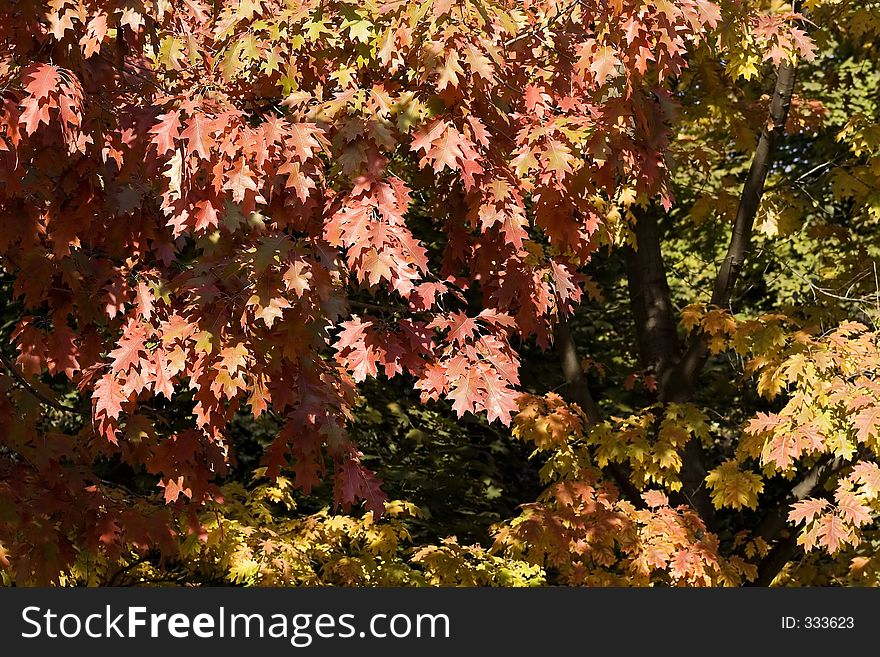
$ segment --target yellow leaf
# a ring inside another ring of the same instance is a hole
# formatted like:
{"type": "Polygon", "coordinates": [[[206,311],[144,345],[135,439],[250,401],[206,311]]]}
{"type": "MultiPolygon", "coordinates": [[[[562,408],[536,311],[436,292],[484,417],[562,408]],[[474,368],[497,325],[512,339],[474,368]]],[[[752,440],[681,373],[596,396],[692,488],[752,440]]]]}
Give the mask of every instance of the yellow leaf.
{"type": "Polygon", "coordinates": [[[709,472],[706,478],[706,485],[710,489],[713,505],[717,508],[727,507],[735,509],[748,508],[756,508],[759,494],[763,491],[763,482],[760,476],[750,472],[742,471],[736,461],[728,460],[709,472]]]}

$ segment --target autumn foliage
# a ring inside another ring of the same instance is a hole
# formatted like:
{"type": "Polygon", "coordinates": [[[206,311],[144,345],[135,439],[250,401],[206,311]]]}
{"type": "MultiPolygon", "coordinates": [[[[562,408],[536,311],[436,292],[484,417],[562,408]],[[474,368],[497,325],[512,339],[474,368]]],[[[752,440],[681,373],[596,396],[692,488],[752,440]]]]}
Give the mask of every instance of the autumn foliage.
{"type": "MultiPolygon", "coordinates": [[[[165,581],[172,561],[178,580],[278,584],[578,585],[733,585],[769,582],[804,549],[833,554],[866,547],[880,500],[880,353],[870,305],[845,306],[861,291],[843,293],[833,310],[773,306],[773,289],[744,316],[730,298],[743,258],[709,295],[671,292],[686,307],[674,317],[643,229],[658,222],[685,240],[714,215],[724,230],[774,238],[819,206],[785,190],[784,170],[753,180],[736,158],[789,157],[798,176],[821,156],[779,154],[783,133],[816,140],[840,118],[830,80],[792,92],[784,81],[844,39],[869,41],[872,31],[830,21],[841,35],[809,34],[813,19],[839,9],[693,0],[432,0],[261,0],[206,2],[199,0],[25,0],[0,6],[0,260],[4,314],[0,406],[0,563],[7,583],[106,583],[165,581]],[[410,545],[412,523],[428,517],[412,502],[390,501],[375,461],[368,464],[351,428],[359,422],[365,382],[376,378],[448,417],[487,424],[537,451],[546,492],[491,529],[494,544],[468,544],[450,536],[434,544],[410,545]],[[622,388],[631,398],[595,401],[588,388],[607,368],[622,369],[600,340],[577,351],[571,326],[585,326],[584,307],[602,308],[611,260],[625,253],[639,351],[622,388]],[[719,358],[740,368],[742,390],[754,389],[746,416],[700,397],[696,381],[705,363],[719,358]],[[266,420],[276,428],[255,459],[243,458],[234,425],[244,418],[266,420]],[[527,363],[561,357],[567,388],[535,384],[527,363]],[[296,496],[323,495],[328,509],[300,512],[296,496]],[[670,321],[674,348],[661,350],[651,330],[670,321]],[[751,193],[760,209],[742,219],[751,193]],[[787,554],[775,571],[768,559],[787,554]]],[[[845,151],[819,172],[836,182],[825,213],[851,213],[833,239],[848,244],[877,220],[878,117],[868,105],[836,129],[845,151]]],[[[859,255],[827,256],[857,276],[879,253],[865,241],[859,255]]]]}

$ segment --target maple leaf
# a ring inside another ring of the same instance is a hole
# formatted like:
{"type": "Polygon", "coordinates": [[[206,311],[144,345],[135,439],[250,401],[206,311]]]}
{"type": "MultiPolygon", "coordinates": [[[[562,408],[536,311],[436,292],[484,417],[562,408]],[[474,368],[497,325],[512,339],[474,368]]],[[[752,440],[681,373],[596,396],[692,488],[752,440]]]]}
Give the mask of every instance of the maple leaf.
{"type": "Polygon", "coordinates": [[[153,314],[153,295],[148,285],[143,281],[139,281],[136,290],[136,295],[137,313],[146,320],[149,321],[153,314]]]}
{"type": "Polygon", "coordinates": [[[430,328],[435,328],[448,329],[447,340],[458,345],[463,345],[468,340],[474,337],[478,330],[478,327],[475,320],[463,313],[455,312],[444,318],[437,318],[427,326],[430,328]]]}
{"type": "Polygon", "coordinates": [[[858,440],[863,443],[867,442],[873,438],[876,441],[880,440],[880,405],[865,408],[860,411],[853,420],[853,424],[856,430],[856,435],[858,440]]]}
{"type": "MultiPolygon", "coordinates": [[[[168,196],[171,201],[176,200],[180,198],[182,193],[183,175],[183,158],[181,152],[176,150],[168,162],[168,168],[163,171],[163,175],[168,178],[168,196]]],[[[174,225],[174,217],[169,221],[169,225],[174,225]]]]}
{"type": "Polygon", "coordinates": [[[756,435],[763,433],[771,432],[781,423],[781,419],[777,414],[760,412],[753,418],[749,422],[747,426],[747,432],[756,435]]]}
{"type": "Polygon", "coordinates": [[[302,297],[310,287],[312,277],[311,266],[306,262],[301,260],[297,260],[290,265],[282,276],[283,281],[287,290],[293,291],[298,297],[302,297]]]}
{"type": "Polygon", "coordinates": [[[828,552],[832,554],[840,549],[845,545],[853,542],[854,538],[853,532],[851,526],[841,518],[834,514],[828,513],[817,520],[817,525],[818,543],[826,548],[828,552]]]}
{"type": "Polygon", "coordinates": [[[290,161],[282,165],[277,172],[280,175],[286,175],[285,188],[292,188],[301,202],[306,202],[309,197],[310,191],[316,187],[314,180],[303,174],[300,164],[298,162],[290,161]]]}
{"type": "Polygon", "coordinates": [[[136,322],[130,322],[126,328],[121,339],[119,340],[117,348],[109,352],[109,356],[113,359],[113,370],[120,372],[125,372],[140,362],[141,358],[141,353],[145,351],[145,342],[147,335],[145,327],[136,322]]]}
{"type": "Polygon", "coordinates": [[[162,342],[166,347],[176,341],[184,342],[196,331],[196,326],[185,318],[175,312],[169,316],[168,319],[162,322],[159,327],[162,342]]]}
{"type": "Polygon", "coordinates": [[[431,362],[424,366],[419,373],[419,379],[416,384],[416,389],[422,392],[421,396],[423,401],[431,399],[438,400],[447,388],[446,368],[441,362],[431,362]]]}
{"type": "Polygon", "coordinates": [[[614,48],[607,46],[600,46],[594,54],[590,65],[590,69],[595,76],[596,82],[599,86],[604,85],[608,77],[616,74],[616,68],[620,65],[620,61],[615,54],[614,48]]]}
{"type": "Polygon", "coordinates": [[[870,462],[862,461],[855,465],[852,472],[853,479],[862,485],[866,494],[872,499],[880,496],[880,468],[877,464],[870,462]]]}
{"type": "Polygon", "coordinates": [[[788,516],[789,521],[799,523],[809,523],[822,514],[828,508],[829,504],[827,500],[815,498],[810,498],[793,504],[788,516]]]}
{"type": "Polygon", "coordinates": [[[487,372],[481,382],[481,388],[485,391],[482,405],[487,412],[487,419],[490,423],[499,419],[505,426],[509,426],[512,414],[518,411],[517,399],[518,393],[507,385],[505,381],[494,372],[487,372]]]}
{"type": "Polygon", "coordinates": [[[415,151],[425,151],[426,153],[431,149],[433,142],[443,135],[448,126],[442,121],[438,120],[431,124],[430,128],[416,132],[411,142],[411,148],[415,151]]]}
{"type": "Polygon", "coordinates": [[[395,262],[389,254],[383,253],[374,248],[370,248],[362,257],[360,270],[362,274],[366,274],[368,280],[371,285],[376,285],[383,279],[388,280],[392,280],[395,267],[395,262]]]}
{"type": "Polygon", "coordinates": [[[41,123],[48,125],[50,124],[49,104],[45,103],[41,103],[34,98],[28,98],[22,104],[24,111],[21,115],[21,120],[25,127],[25,133],[30,136],[36,131],[41,123]]]}
{"type": "Polygon", "coordinates": [[[382,481],[362,465],[359,452],[353,451],[345,457],[337,468],[337,473],[335,479],[334,494],[338,503],[348,507],[360,499],[366,500],[367,509],[377,518],[384,513],[387,496],[381,489],[382,481]]]}
{"type": "Polygon", "coordinates": [[[801,444],[796,435],[787,433],[783,433],[774,436],[767,442],[762,453],[762,463],[774,463],[779,469],[786,469],[790,467],[794,461],[800,456],[802,451],[801,444]]]}
{"type": "Polygon", "coordinates": [[[92,398],[95,400],[95,414],[102,413],[107,417],[112,418],[118,418],[122,410],[121,404],[127,400],[127,397],[122,393],[122,389],[115,377],[111,374],[105,374],[98,382],[95,386],[92,398]]]}
{"type": "Polygon", "coordinates": [[[737,461],[729,460],[720,466],[710,471],[705,481],[712,494],[712,501],[716,508],[728,507],[736,509],[747,508],[756,508],[758,503],[758,496],[763,490],[763,483],[760,477],[753,473],[742,471],[737,461]]]}
{"type": "Polygon", "coordinates": [[[372,329],[373,321],[362,321],[358,317],[341,324],[342,330],[338,337],[334,348],[338,351],[337,359],[351,372],[354,379],[359,382],[369,377],[377,377],[380,362],[386,365],[386,374],[393,374],[388,371],[388,360],[387,341],[383,342],[372,329]]]}
{"type": "Polygon", "coordinates": [[[481,396],[480,387],[481,377],[475,368],[465,365],[454,379],[453,374],[456,369],[455,365],[456,361],[466,361],[460,356],[455,358],[449,368],[450,388],[448,395],[453,401],[452,408],[460,418],[467,412],[476,413],[481,396]]]}
{"type": "Polygon", "coordinates": [[[462,135],[452,126],[448,126],[445,131],[440,137],[433,141],[423,160],[433,160],[433,168],[436,173],[447,167],[454,171],[459,168],[459,161],[465,160],[465,156],[462,147],[465,141],[462,135]]]}
{"type": "Polygon", "coordinates": [[[856,527],[870,523],[872,519],[869,508],[851,491],[845,491],[838,490],[835,495],[836,507],[837,513],[848,523],[856,527]]]}
{"type": "Polygon", "coordinates": [[[641,495],[650,508],[655,508],[664,507],[669,505],[668,497],[660,491],[652,490],[654,491],[647,491],[641,495]]]}
{"type": "Polygon", "coordinates": [[[211,201],[203,200],[196,203],[196,222],[194,226],[196,230],[208,230],[217,227],[219,220],[219,216],[216,207],[211,201]]]}
{"type": "Polygon", "coordinates": [[[563,179],[565,175],[572,172],[573,157],[570,149],[564,144],[556,140],[549,140],[541,155],[542,159],[546,160],[547,166],[550,170],[554,171],[558,179],[563,179]]]}
{"type": "Polygon", "coordinates": [[[164,356],[158,349],[154,356],[151,369],[153,376],[153,389],[156,394],[161,394],[169,400],[173,397],[174,389],[171,379],[171,365],[164,356]]]}
{"type": "Polygon", "coordinates": [[[109,352],[109,356],[113,359],[113,370],[120,372],[126,372],[132,367],[139,364],[141,360],[141,352],[145,353],[145,347],[144,342],[146,338],[146,330],[137,324],[130,324],[119,343],[117,348],[109,352]]]}
{"type": "Polygon", "coordinates": [[[322,134],[322,130],[315,124],[311,123],[293,123],[289,125],[290,138],[285,141],[285,145],[293,150],[300,162],[305,162],[312,157],[315,151],[321,144],[318,137],[322,134]]]}
{"type": "Polygon", "coordinates": [[[63,39],[66,32],[73,29],[72,17],[74,13],[73,9],[59,13],[55,12],[51,12],[47,15],[50,27],[49,32],[55,39],[59,41],[63,39]]]}
{"type": "Polygon", "coordinates": [[[254,378],[250,396],[248,400],[255,418],[263,414],[268,408],[271,398],[269,394],[264,381],[262,377],[258,376],[254,378]]]}
{"type": "Polygon", "coordinates": [[[238,160],[229,171],[225,172],[226,181],[222,189],[232,192],[233,201],[239,203],[244,200],[247,190],[257,191],[257,185],[252,175],[252,171],[247,165],[244,160],[238,160]]]}
{"type": "Polygon", "coordinates": [[[792,40],[800,53],[806,60],[811,61],[815,59],[816,49],[816,44],[804,31],[796,27],[792,27],[790,30],[792,40]]]}
{"type": "Polygon", "coordinates": [[[719,6],[709,0],[695,0],[696,4],[700,11],[701,17],[701,22],[710,28],[714,29],[721,22],[722,18],[721,10],[719,6]]]}
{"type": "Polygon", "coordinates": [[[47,99],[52,93],[56,92],[61,78],[60,71],[56,66],[49,64],[37,64],[35,69],[29,72],[25,77],[28,81],[24,88],[30,95],[37,100],[47,99]]]}
{"type": "Polygon", "coordinates": [[[166,504],[170,504],[176,501],[181,494],[192,499],[192,488],[186,487],[184,478],[182,475],[174,479],[169,478],[168,481],[160,482],[160,486],[164,487],[164,500],[166,504]]]}
{"type": "Polygon", "coordinates": [[[180,138],[187,142],[187,153],[197,153],[202,160],[209,160],[211,155],[211,149],[214,145],[212,134],[213,129],[211,120],[201,113],[195,113],[188,121],[185,128],[180,134],[180,138]]]}
{"type": "Polygon", "coordinates": [[[149,131],[153,136],[151,142],[156,148],[157,154],[161,156],[176,148],[175,141],[181,137],[180,130],[179,112],[172,111],[168,113],[158,115],[159,122],[152,126],[149,131]]]}

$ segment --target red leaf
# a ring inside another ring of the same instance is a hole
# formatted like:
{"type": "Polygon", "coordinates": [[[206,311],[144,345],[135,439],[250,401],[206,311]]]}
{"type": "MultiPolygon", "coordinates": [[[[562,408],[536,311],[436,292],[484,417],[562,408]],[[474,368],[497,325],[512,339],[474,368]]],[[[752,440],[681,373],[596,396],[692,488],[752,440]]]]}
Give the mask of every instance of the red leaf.
{"type": "Polygon", "coordinates": [[[853,469],[852,474],[854,481],[861,484],[864,488],[866,494],[872,497],[880,496],[880,467],[875,463],[863,461],[858,463],[853,469]]]}
{"type": "Polygon", "coordinates": [[[33,97],[38,100],[47,99],[51,93],[56,92],[60,78],[59,69],[53,65],[47,64],[38,64],[35,69],[27,74],[26,77],[29,81],[25,86],[26,91],[33,97]]]}
{"type": "Polygon", "coordinates": [[[880,405],[867,407],[860,411],[853,421],[854,426],[856,430],[856,435],[859,442],[867,442],[872,438],[876,440],[880,439],[880,405]]]}
{"type": "Polygon", "coordinates": [[[355,451],[350,455],[345,457],[337,467],[334,489],[334,493],[337,503],[341,504],[344,508],[348,508],[358,500],[362,499],[366,501],[367,508],[377,517],[383,514],[385,509],[385,502],[389,499],[381,489],[382,481],[360,463],[360,453],[355,451]]]}
{"type": "Polygon", "coordinates": [[[92,398],[95,400],[95,415],[102,413],[110,418],[118,418],[122,410],[121,404],[127,400],[126,396],[122,393],[122,389],[115,377],[111,372],[103,376],[95,386],[92,398]]]}
{"type": "Polygon", "coordinates": [[[594,74],[598,85],[603,85],[608,77],[616,74],[616,67],[620,64],[620,60],[616,57],[614,49],[608,46],[600,46],[594,54],[590,65],[590,69],[594,74]]]}
{"type": "Polygon", "coordinates": [[[126,372],[133,366],[139,364],[142,351],[145,355],[145,349],[144,342],[146,338],[146,330],[136,324],[132,324],[127,329],[121,340],[118,342],[118,347],[108,354],[113,360],[113,367],[115,371],[122,372],[126,372]]]}
{"type": "Polygon", "coordinates": [[[174,392],[174,388],[169,373],[170,366],[163,352],[157,350],[152,364],[153,376],[153,389],[155,393],[164,395],[166,399],[170,400],[174,392]]]}
{"type": "Polygon", "coordinates": [[[811,498],[795,503],[789,513],[788,517],[789,521],[799,523],[803,522],[808,523],[826,510],[829,504],[826,500],[822,499],[811,498]]]}
{"type": "Polygon", "coordinates": [[[852,543],[854,539],[852,529],[849,524],[835,514],[830,513],[823,516],[818,522],[818,529],[819,545],[824,546],[830,554],[835,552],[848,543],[852,543]]]}
{"type": "Polygon", "coordinates": [[[148,285],[143,281],[139,281],[136,290],[136,299],[137,303],[136,308],[137,314],[148,321],[151,319],[153,312],[153,295],[148,285]]]}
{"type": "Polygon", "coordinates": [[[203,113],[196,113],[189,120],[186,127],[179,136],[187,142],[187,153],[197,153],[204,160],[210,160],[210,152],[215,143],[211,135],[212,129],[212,122],[203,113]]]}
{"type": "Polygon", "coordinates": [[[252,171],[243,160],[238,160],[235,164],[232,169],[225,173],[226,182],[222,188],[232,192],[233,201],[239,203],[243,201],[247,190],[257,190],[257,185],[252,175],[252,171]]]}
{"type": "Polygon", "coordinates": [[[165,489],[164,496],[165,503],[168,504],[175,502],[179,497],[182,494],[189,498],[192,498],[192,489],[188,487],[185,487],[184,478],[182,475],[177,477],[177,479],[168,479],[167,482],[161,482],[165,489]]]}
{"type": "Polygon", "coordinates": [[[515,400],[520,394],[506,385],[504,381],[496,375],[488,373],[483,377],[482,387],[485,392],[483,404],[487,412],[487,419],[490,423],[499,419],[506,427],[510,424],[511,415],[519,410],[515,400]]]}
{"type": "Polygon", "coordinates": [[[175,140],[181,138],[180,127],[179,113],[174,111],[158,116],[159,122],[150,128],[149,132],[154,135],[151,142],[156,148],[157,154],[161,156],[167,152],[176,149],[175,140]]]}
{"type": "Polygon", "coordinates": [[[869,508],[858,499],[853,492],[843,490],[836,493],[837,512],[846,521],[856,527],[870,523],[872,519],[869,508]]]}

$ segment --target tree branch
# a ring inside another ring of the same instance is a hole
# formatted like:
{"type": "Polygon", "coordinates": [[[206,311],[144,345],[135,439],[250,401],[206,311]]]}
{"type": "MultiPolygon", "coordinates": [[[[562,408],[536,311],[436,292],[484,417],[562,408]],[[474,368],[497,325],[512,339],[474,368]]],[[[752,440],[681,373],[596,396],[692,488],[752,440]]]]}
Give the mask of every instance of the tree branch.
{"type": "MultiPolygon", "coordinates": [[[[707,337],[701,333],[694,338],[681,359],[676,361],[680,353],[659,241],[656,219],[646,215],[636,224],[638,251],[627,252],[627,274],[641,357],[645,365],[655,367],[659,376],[659,400],[666,402],[686,402],[692,398],[697,379],[708,358],[707,337]]],[[[784,131],[795,81],[795,67],[787,62],[779,66],[769,109],[769,118],[760,133],[756,149],[741,195],[727,254],[716,276],[710,303],[715,306],[727,307],[750,246],[753,227],[777,144],[784,131]]],[[[704,483],[707,469],[703,447],[697,439],[688,442],[683,450],[681,476],[683,486],[682,495],[697,511],[710,528],[714,524],[714,510],[704,483]]],[[[557,331],[557,346],[571,397],[584,408],[590,418],[598,418],[598,410],[583,377],[574,342],[566,323],[560,322],[557,331]]],[[[628,478],[624,476],[627,485],[634,489],[628,478]]],[[[623,482],[615,476],[623,489],[623,482]]]]}
{"type": "MultiPolygon", "coordinates": [[[[779,537],[788,522],[788,512],[791,505],[806,498],[815,496],[821,493],[829,479],[846,464],[842,459],[826,455],[820,459],[800,481],[793,486],[783,500],[766,515],[754,533],[769,542],[779,537]]],[[[758,565],[758,576],[751,586],[769,586],[781,570],[794,556],[798,548],[795,533],[791,532],[778,541],[758,565]]]]}
{"type": "Polygon", "coordinates": [[[77,415],[81,415],[80,411],[62,404],[48,397],[34,387],[18,370],[14,363],[10,361],[6,355],[0,352],[0,361],[22,388],[44,405],[48,406],[59,411],[77,415]]]}
{"type": "MultiPolygon", "coordinates": [[[[750,246],[753,226],[764,190],[766,178],[779,140],[783,133],[789,110],[795,79],[796,67],[786,62],[779,66],[770,106],[768,122],[762,129],[748,175],[743,187],[727,254],[717,273],[710,304],[719,307],[727,307],[750,246]]],[[[708,348],[705,334],[699,333],[691,343],[669,382],[666,397],[672,401],[683,401],[691,397],[698,376],[708,358],[708,348]]]]}
{"type": "Polygon", "coordinates": [[[579,405],[587,415],[590,423],[595,424],[600,421],[600,415],[598,407],[590,391],[585,378],[575,343],[566,319],[560,319],[556,327],[555,342],[568,392],[566,396],[579,405]]]}

